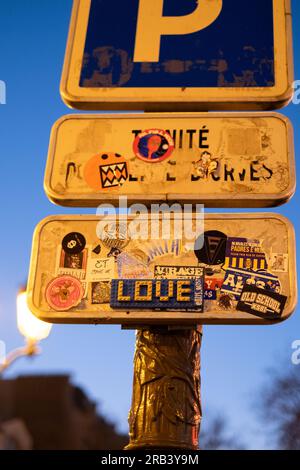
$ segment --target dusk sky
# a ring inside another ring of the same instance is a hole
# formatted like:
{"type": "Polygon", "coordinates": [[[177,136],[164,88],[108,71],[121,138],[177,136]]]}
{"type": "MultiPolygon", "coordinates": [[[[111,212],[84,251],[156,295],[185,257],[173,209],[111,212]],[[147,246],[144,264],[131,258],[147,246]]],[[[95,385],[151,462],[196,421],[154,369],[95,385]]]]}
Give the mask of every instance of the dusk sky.
{"type": "MultiPolygon", "coordinates": [[[[1,2],[0,19],[0,79],[7,85],[7,104],[0,107],[1,207],[0,242],[2,253],[0,267],[0,340],[5,342],[8,351],[21,345],[23,340],[17,329],[15,302],[18,288],[27,278],[31,247],[32,234],[37,223],[47,215],[78,213],[96,213],[92,210],[60,208],[49,202],[43,190],[43,180],[51,128],[55,121],[64,114],[72,113],[60,99],[59,86],[72,5],[72,0],[15,0],[1,2]]],[[[202,350],[202,389],[204,421],[212,414],[224,414],[231,428],[249,448],[267,448],[270,444],[266,438],[268,433],[257,419],[256,401],[268,379],[268,369],[288,370],[291,366],[292,342],[300,338],[299,310],[285,323],[275,326],[205,326],[202,350]]],[[[116,424],[121,431],[127,432],[127,415],[130,406],[135,336],[134,331],[122,331],[120,326],[73,326],[55,325],[49,338],[42,345],[42,355],[32,360],[22,359],[5,375],[9,378],[24,374],[36,374],[69,373],[75,383],[83,387],[91,397],[98,402],[100,410],[116,424]]],[[[300,79],[300,1],[292,0],[293,12],[295,79],[300,79]]],[[[273,210],[286,216],[294,223],[299,243],[300,224],[299,219],[300,194],[299,191],[289,203],[273,210]]],[[[300,105],[291,104],[281,111],[291,119],[295,130],[296,162],[300,153],[300,105]]],[[[246,2],[247,8],[251,8],[251,2],[246,2]]]]}

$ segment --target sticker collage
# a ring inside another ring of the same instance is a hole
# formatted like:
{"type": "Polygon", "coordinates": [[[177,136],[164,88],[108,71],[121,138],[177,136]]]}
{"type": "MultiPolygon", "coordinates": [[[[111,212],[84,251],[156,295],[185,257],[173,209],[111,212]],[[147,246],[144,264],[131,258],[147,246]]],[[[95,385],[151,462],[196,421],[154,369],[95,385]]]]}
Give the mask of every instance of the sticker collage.
{"type": "Polygon", "coordinates": [[[46,303],[49,309],[59,312],[73,312],[88,311],[100,309],[105,312],[142,310],[168,312],[194,312],[199,314],[199,321],[203,312],[216,311],[222,313],[240,311],[269,320],[280,320],[287,300],[283,287],[287,285],[286,281],[289,259],[287,253],[265,253],[261,239],[256,239],[230,236],[218,230],[207,230],[194,241],[194,249],[190,249],[184,239],[154,240],[136,240],[130,236],[130,225],[120,222],[106,224],[97,240],[89,235],[97,230],[95,221],[76,225],[83,227],[90,223],[91,227],[88,233],[70,232],[61,236],[57,229],[57,236],[52,245],[53,253],[47,276],[43,287],[46,303]]]}

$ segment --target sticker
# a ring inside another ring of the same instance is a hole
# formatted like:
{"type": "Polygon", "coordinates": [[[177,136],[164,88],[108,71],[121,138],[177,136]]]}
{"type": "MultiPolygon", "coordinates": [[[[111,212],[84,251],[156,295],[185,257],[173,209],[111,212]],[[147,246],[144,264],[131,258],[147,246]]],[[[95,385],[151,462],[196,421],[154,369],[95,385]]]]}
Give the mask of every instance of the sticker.
{"type": "Polygon", "coordinates": [[[234,307],[235,301],[235,297],[231,294],[227,294],[221,293],[218,300],[218,306],[223,310],[232,310],[234,307]]]}
{"type": "Polygon", "coordinates": [[[67,235],[63,238],[62,245],[63,249],[67,254],[74,255],[78,254],[83,251],[86,245],[86,240],[84,236],[80,233],[76,232],[72,232],[67,235]]]}
{"type": "Polygon", "coordinates": [[[289,259],[288,258],[288,254],[284,254],[272,253],[270,256],[270,270],[274,272],[283,273],[287,273],[288,271],[288,263],[289,259]]]}
{"type": "Polygon", "coordinates": [[[214,278],[206,276],[205,275],[204,290],[204,296],[205,300],[218,300],[221,289],[223,284],[224,278],[214,278]]]}
{"type": "Polygon", "coordinates": [[[204,234],[204,239],[203,243],[201,243],[203,236],[198,237],[195,243],[195,247],[199,245],[203,247],[199,249],[195,249],[195,254],[199,261],[207,265],[219,265],[224,263],[225,259],[226,247],[227,237],[224,233],[217,231],[206,231],[204,234]]]}
{"type": "Polygon", "coordinates": [[[178,239],[173,239],[171,240],[164,240],[156,242],[151,241],[150,243],[144,243],[143,248],[148,256],[148,262],[152,262],[155,258],[167,255],[179,256],[183,250],[183,245],[182,240],[178,239]]]}
{"type": "Polygon", "coordinates": [[[259,240],[254,240],[243,238],[228,238],[226,248],[226,254],[225,263],[223,269],[231,268],[244,269],[253,271],[264,270],[268,268],[266,257],[259,240]]]}
{"type": "Polygon", "coordinates": [[[170,157],[174,150],[174,141],[168,132],[163,130],[155,129],[149,129],[139,134],[134,141],[133,148],[134,154],[140,159],[146,162],[154,163],[162,161],[170,157]]]}
{"type": "Polygon", "coordinates": [[[283,312],[287,299],[287,297],[276,293],[265,290],[260,289],[254,286],[252,286],[245,284],[244,288],[239,301],[237,305],[237,309],[244,312],[263,318],[269,319],[273,319],[280,318],[283,312]]]}
{"type": "Polygon", "coordinates": [[[64,311],[69,310],[73,307],[77,306],[81,301],[83,297],[84,293],[83,287],[80,281],[76,278],[72,276],[61,276],[52,280],[47,286],[45,295],[47,302],[52,309],[59,311],[64,311]]]}
{"type": "Polygon", "coordinates": [[[245,284],[250,285],[256,286],[258,288],[265,289],[273,292],[280,293],[281,289],[281,285],[278,277],[272,274],[267,271],[262,271],[252,272],[248,270],[227,269],[225,275],[222,287],[221,292],[234,295],[235,299],[238,300],[243,290],[245,284]]]}
{"type": "Polygon", "coordinates": [[[152,276],[152,272],[148,265],[142,262],[133,256],[127,253],[123,253],[118,256],[117,260],[118,270],[118,277],[122,279],[147,279],[152,276]]]}
{"type": "Polygon", "coordinates": [[[115,262],[114,258],[89,258],[87,265],[87,270],[86,275],[87,281],[91,282],[95,282],[103,280],[110,280],[114,275],[114,270],[115,262]]]}
{"type": "Polygon", "coordinates": [[[129,175],[128,164],[124,157],[116,153],[102,153],[91,158],[84,167],[84,178],[90,187],[95,190],[103,190],[120,187],[127,181],[129,175]]]}
{"type": "Polygon", "coordinates": [[[88,248],[86,248],[81,252],[77,254],[69,254],[65,252],[62,248],[58,247],[57,260],[56,276],[71,276],[81,281],[81,284],[84,290],[84,299],[87,295],[86,273],[88,253],[88,248]]]}
{"type": "Polygon", "coordinates": [[[204,268],[196,266],[155,266],[154,271],[154,277],[157,279],[181,279],[202,278],[204,274],[204,268]]]}
{"type": "Polygon", "coordinates": [[[143,251],[140,249],[133,249],[129,251],[128,254],[132,256],[140,262],[144,264],[144,265],[148,265],[149,258],[147,254],[143,251]]]}
{"type": "Polygon", "coordinates": [[[206,151],[201,154],[201,155],[198,161],[193,162],[195,173],[200,179],[208,179],[209,175],[215,172],[218,168],[218,162],[216,157],[212,157],[211,153],[210,153],[206,151]]]}
{"type": "Polygon", "coordinates": [[[92,305],[93,304],[100,304],[109,303],[110,301],[111,282],[109,281],[102,281],[98,282],[92,282],[91,285],[91,294],[90,296],[92,305]]]}
{"type": "Polygon", "coordinates": [[[94,254],[99,255],[101,251],[101,245],[97,245],[92,251],[94,254]]]}
{"type": "Polygon", "coordinates": [[[87,249],[85,249],[79,253],[75,254],[72,254],[66,253],[64,249],[62,251],[61,249],[59,264],[59,269],[61,268],[67,270],[74,270],[78,271],[85,272],[86,268],[87,260],[87,249]]]}
{"type": "Polygon", "coordinates": [[[128,280],[124,279],[120,280],[112,279],[112,284],[110,304],[111,308],[122,308],[127,310],[146,309],[158,311],[178,311],[203,312],[203,281],[200,277],[196,279],[183,279],[169,280],[165,279],[145,280],[128,280]]]}
{"type": "Polygon", "coordinates": [[[116,248],[111,248],[111,249],[107,256],[110,258],[110,257],[114,257],[116,260],[117,258],[122,252],[120,249],[116,248]]]}
{"type": "MultiPolygon", "coordinates": [[[[100,238],[105,246],[109,249],[117,249],[121,251],[123,249],[129,244],[130,240],[130,234],[126,223],[112,222],[106,225],[103,229],[100,235],[100,238]]],[[[110,254],[114,257],[115,255],[110,254]]]]}

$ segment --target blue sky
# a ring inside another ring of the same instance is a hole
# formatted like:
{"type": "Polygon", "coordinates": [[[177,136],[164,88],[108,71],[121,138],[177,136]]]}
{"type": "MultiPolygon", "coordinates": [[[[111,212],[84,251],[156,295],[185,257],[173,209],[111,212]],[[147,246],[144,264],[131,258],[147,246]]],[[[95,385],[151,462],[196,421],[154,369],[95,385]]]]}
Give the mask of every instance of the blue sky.
{"type": "MultiPolygon", "coordinates": [[[[72,2],[71,0],[27,0],[1,1],[0,12],[0,79],[7,83],[7,104],[0,107],[1,210],[0,241],[2,252],[0,268],[0,340],[6,341],[8,351],[18,346],[23,342],[16,328],[15,309],[15,298],[18,287],[26,280],[31,247],[31,240],[34,227],[44,217],[51,214],[85,212],[80,209],[74,210],[57,207],[48,202],[43,190],[43,176],[51,127],[57,118],[70,112],[62,102],[58,91],[72,2]]],[[[295,339],[300,339],[299,316],[299,311],[289,321],[278,326],[260,327],[207,326],[204,330],[204,340],[202,350],[202,389],[204,415],[211,411],[224,412],[232,427],[251,448],[264,448],[267,444],[265,439],[266,433],[256,420],[255,397],[268,378],[267,371],[269,367],[283,371],[290,367],[291,345],[295,339]]],[[[23,359],[11,369],[6,376],[11,377],[27,373],[71,373],[74,381],[85,388],[92,397],[98,401],[103,412],[118,424],[123,431],[127,431],[127,415],[131,398],[132,364],[134,348],[134,331],[121,331],[119,326],[55,326],[50,337],[43,345],[43,354],[32,362],[23,359]]],[[[293,0],[295,69],[295,79],[300,78],[300,2],[293,0]]],[[[299,216],[300,193],[298,192],[292,201],[275,210],[293,220],[298,235],[300,229],[299,216]]],[[[295,131],[296,159],[300,150],[300,137],[298,131],[300,123],[300,107],[292,104],[281,111],[292,119],[295,131]]]]}

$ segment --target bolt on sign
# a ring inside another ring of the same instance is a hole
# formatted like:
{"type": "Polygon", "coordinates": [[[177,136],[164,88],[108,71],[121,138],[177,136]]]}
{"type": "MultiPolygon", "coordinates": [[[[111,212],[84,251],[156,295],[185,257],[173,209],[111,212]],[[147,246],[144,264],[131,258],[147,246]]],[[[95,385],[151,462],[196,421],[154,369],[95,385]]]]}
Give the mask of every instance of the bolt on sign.
{"type": "Polygon", "coordinates": [[[234,113],[227,115],[221,113],[185,114],[158,114],[109,115],[71,115],[63,117],[53,126],[44,186],[48,197],[56,203],[66,206],[97,206],[102,202],[117,203],[120,196],[126,196],[129,202],[141,202],[149,205],[153,202],[191,202],[200,201],[208,207],[261,207],[274,206],[287,201],[295,192],[295,173],[292,125],[288,119],[276,113],[234,113]]]}
{"type": "Polygon", "coordinates": [[[291,12],[290,0],[253,0],[247,3],[239,0],[183,0],[179,1],[159,0],[116,0],[112,1],[92,0],[74,0],[73,11],[61,85],[61,94],[66,103],[72,107],[83,109],[143,109],[149,111],[177,111],[217,109],[272,109],[280,107],[287,103],[292,95],[293,70],[292,59],[291,12]]]}
{"type": "Polygon", "coordinates": [[[93,323],[130,325],[167,324],[268,324],[283,321],[293,313],[297,299],[294,229],[288,220],[276,214],[205,214],[184,214],[178,212],[167,217],[156,214],[93,216],[53,216],[42,221],[36,229],[34,237],[29,280],[28,295],[30,309],[41,319],[55,323],[93,323]]]}

